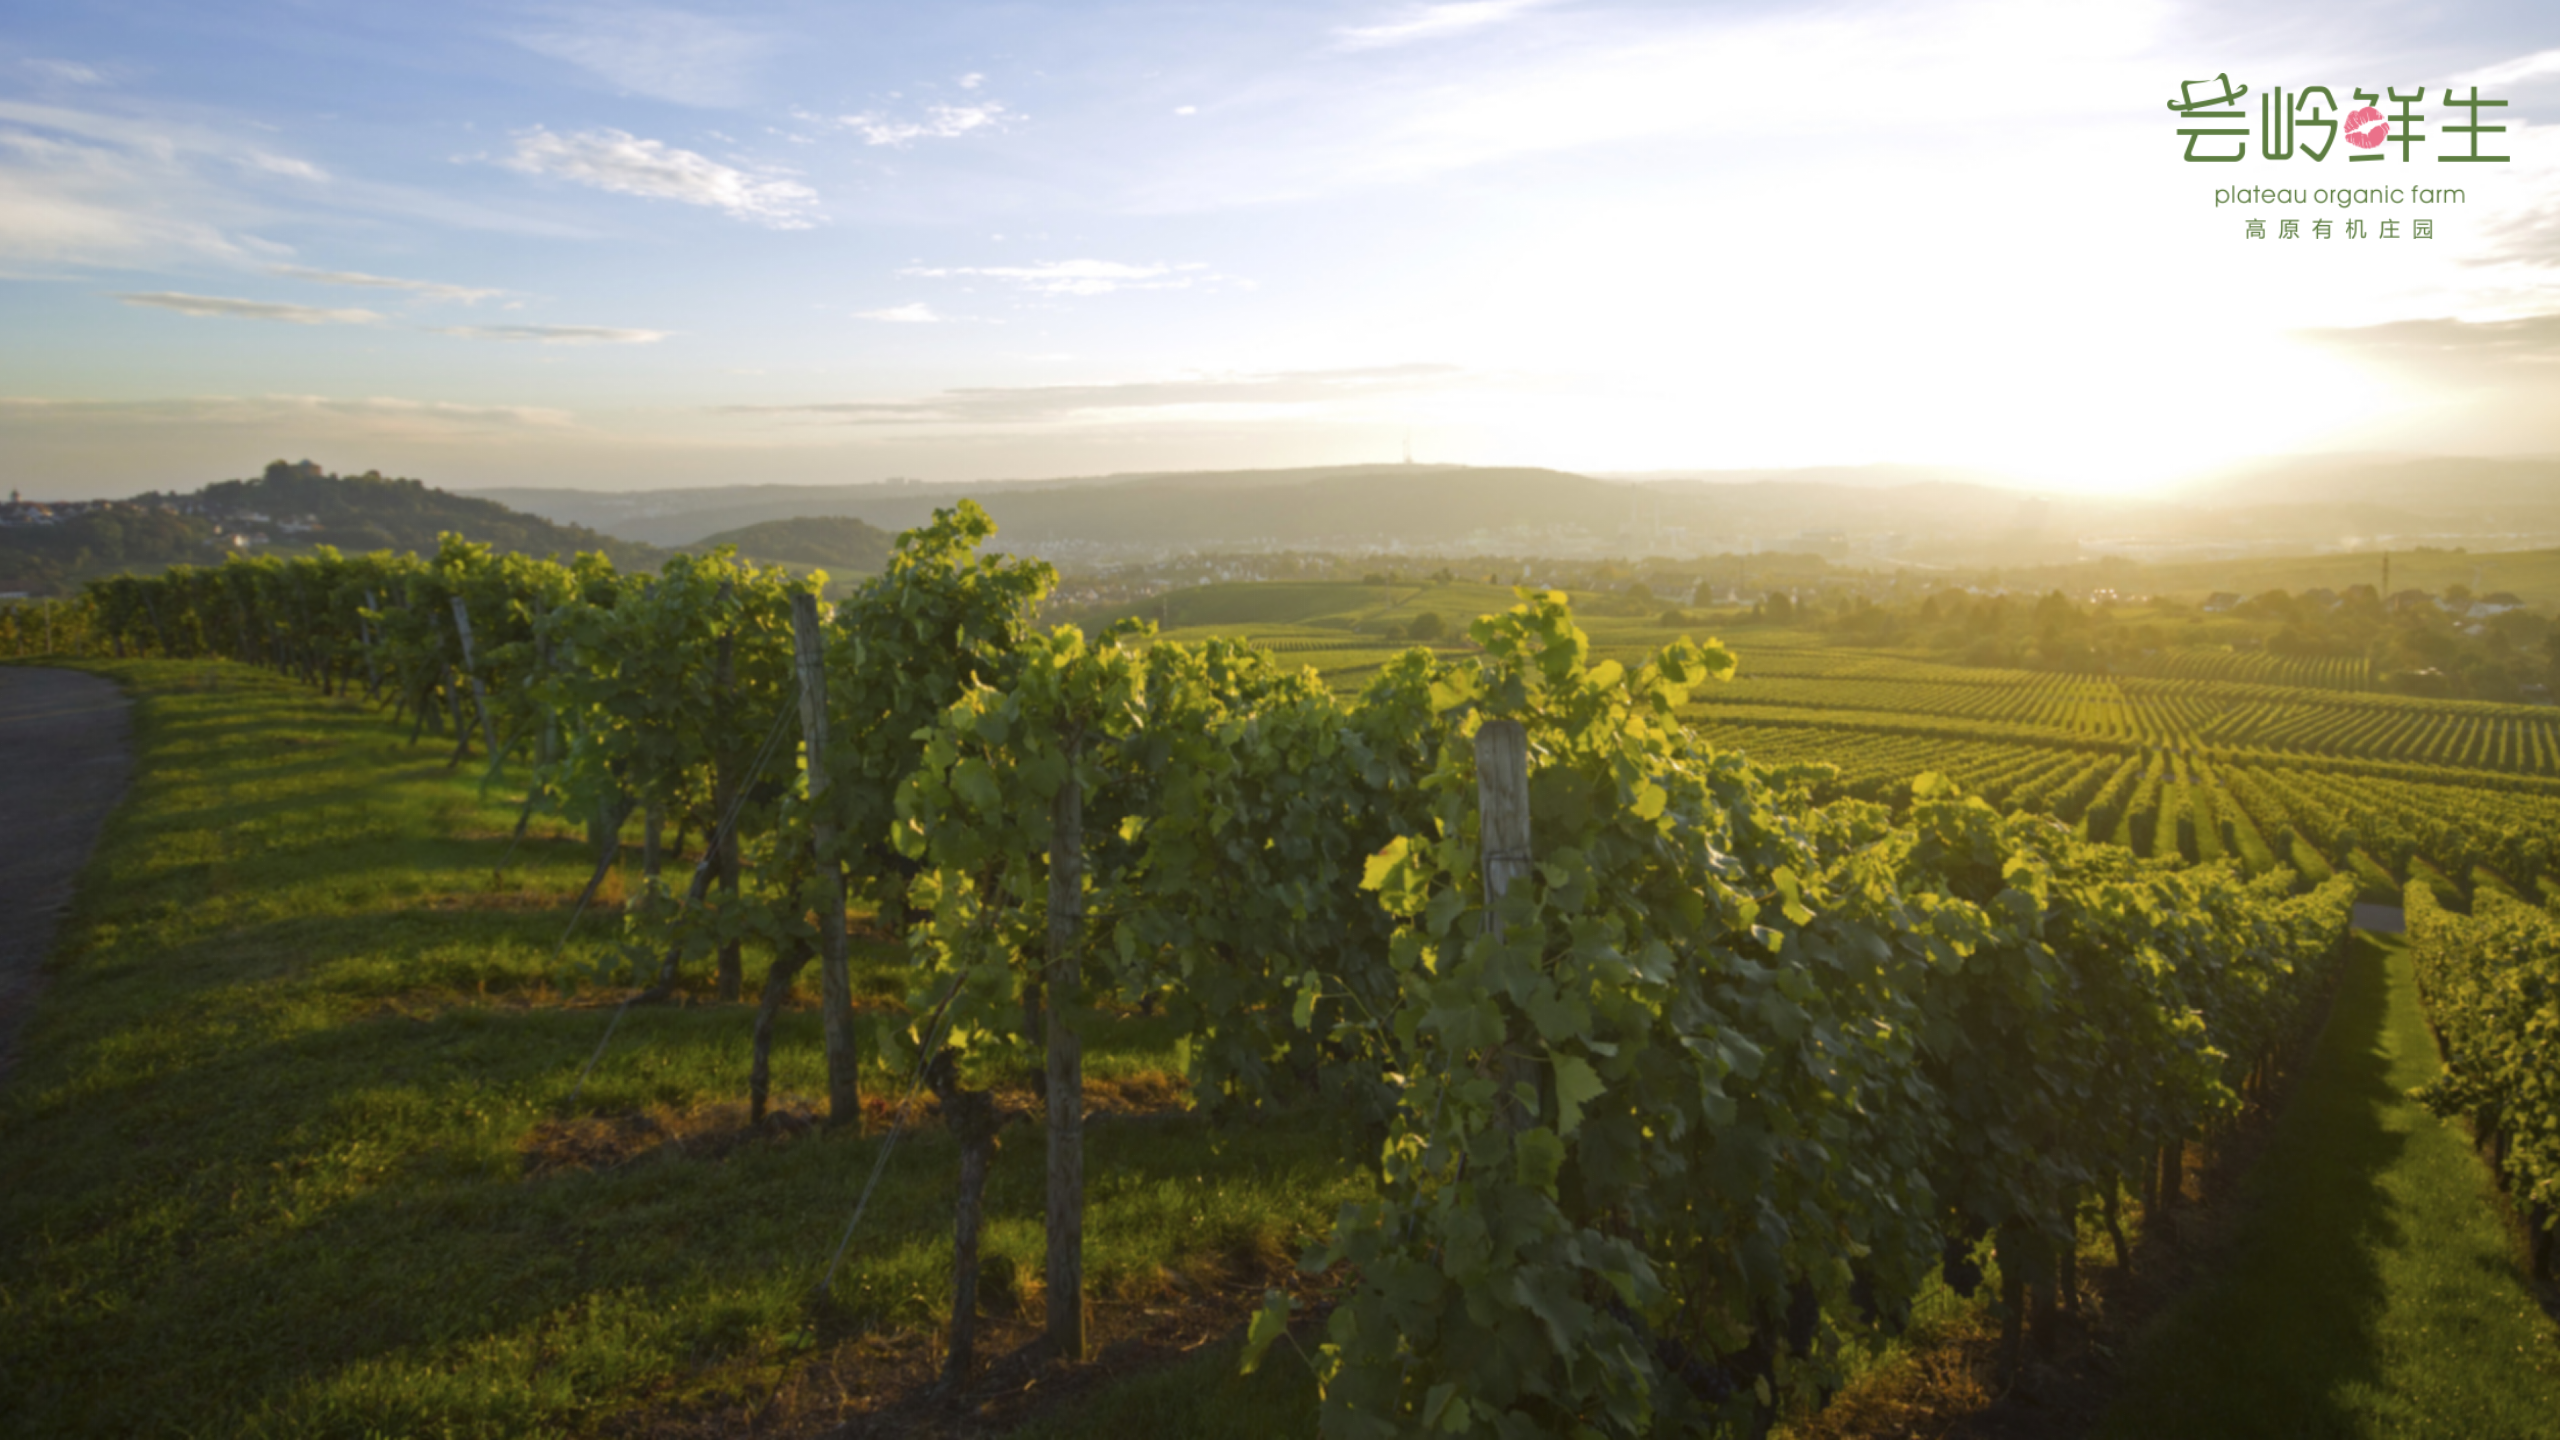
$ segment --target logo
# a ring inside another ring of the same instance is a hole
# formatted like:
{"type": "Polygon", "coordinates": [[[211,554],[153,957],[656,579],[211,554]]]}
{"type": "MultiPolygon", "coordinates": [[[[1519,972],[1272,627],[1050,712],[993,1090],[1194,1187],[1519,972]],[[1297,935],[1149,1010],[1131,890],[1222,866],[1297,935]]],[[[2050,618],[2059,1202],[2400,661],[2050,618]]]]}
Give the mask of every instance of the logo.
{"type": "Polygon", "coordinates": [[[2509,106],[2507,100],[2483,98],[2475,84],[2464,95],[2444,87],[2434,115],[2420,108],[2428,103],[2428,87],[2348,90],[2353,108],[2342,103],[2336,90],[2326,85],[2268,89],[2258,94],[2254,128],[2247,100],[2252,87],[2234,83],[2226,71],[2208,78],[2180,81],[2178,96],[2165,104],[2182,122],[2175,132],[2184,139],[2183,160],[2192,163],[2238,163],[2255,153],[2268,161],[2307,160],[2321,163],[2337,152],[2350,162],[2411,161],[2429,157],[2440,163],[2507,163],[2512,157],[2482,150],[2510,127],[2484,120],[2484,114],[2509,106]]]}

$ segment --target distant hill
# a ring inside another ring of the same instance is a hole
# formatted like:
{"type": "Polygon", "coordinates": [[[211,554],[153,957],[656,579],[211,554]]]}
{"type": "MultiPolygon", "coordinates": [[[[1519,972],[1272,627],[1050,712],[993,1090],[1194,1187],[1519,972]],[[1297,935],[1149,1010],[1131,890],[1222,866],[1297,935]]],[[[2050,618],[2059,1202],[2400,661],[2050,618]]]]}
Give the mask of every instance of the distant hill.
{"type": "Polygon", "coordinates": [[[660,548],[514,510],[496,501],[434,489],[415,479],[330,475],[313,463],[276,461],[258,478],[217,482],[195,492],[148,492],[125,501],[9,507],[0,528],[0,593],[62,594],[90,577],[127,571],[157,571],[173,564],[213,564],[234,553],[299,553],[324,544],[352,554],[389,549],[432,554],[443,531],[507,551],[541,555],[602,551],[624,568],[653,569],[665,558],[660,548]],[[28,520],[44,510],[43,524],[28,520]]]}
{"type": "Polygon", "coordinates": [[[1846,554],[1843,532],[1894,535],[1894,545],[1939,538],[1966,545],[1992,539],[2012,558],[2056,550],[2065,559],[2081,527],[2108,528],[2156,504],[2047,498],[1973,481],[1903,475],[1882,486],[1870,472],[1807,471],[1840,479],[1616,481],[1547,468],[1380,464],[1288,469],[1099,476],[1059,480],[806,486],[763,485],[624,493],[525,489],[484,492],[519,508],[654,543],[679,544],[767,519],[818,513],[855,514],[892,531],[915,525],[964,496],[985,505],[1000,526],[997,544],[1065,561],[1129,558],[1138,553],[1222,548],[1345,551],[1402,547],[1435,553],[1689,555],[1834,546],[1846,554]]]}
{"type": "Polygon", "coordinates": [[[38,522],[29,517],[33,507],[12,507],[11,523],[0,527],[0,595],[52,596],[69,592],[84,578],[134,569],[157,571],[173,563],[217,561],[222,553],[212,525],[198,517],[122,502],[89,503],[76,510],[66,506],[38,522]]]}
{"type": "Polygon", "coordinates": [[[542,555],[602,550],[622,566],[653,567],[664,558],[658,547],[521,512],[493,500],[439,490],[414,479],[384,477],[372,470],[357,476],[335,476],[308,460],[297,463],[272,462],[260,478],[212,483],[192,495],[146,495],[135,498],[141,504],[167,503],[220,522],[254,514],[266,516],[270,525],[310,521],[311,529],[290,532],[291,544],[330,545],[352,554],[384,549],[433,553],[440,533],[450,531],[503,551],[542,555]]]}
{"type": "Polygon", "coordinates": [[[2426,545],[2506,550],[2560,545],[2560,460],[2389,460],[2351,456],[2301,458],[2234,471],[2206,487],[2151,496],[2025,490],[1956,471],[1884,466],[1771,471],[1657,472],[1640,482],[1542,468],[1396,464],[1101,476],[1051,480],[801,486],[759,485],[616,493],[548,489],[485,492],[518,508],[648,543],[676,545],[767,521],[822,514],[849,515],[894,532],[965,496],[986,505],[1000,527],[997,545],[1073,565],[1215,550],[1380,551],[1449,555],[1686,557],[1778,551],[1819,554],[1836,562],[1961,567],[2067,564],[2098,553],[2160,558],[2426,545]]]}
{"type": "Polygon", "coordinates": [[[813,566],[837,573],[852,572],[875,574],[884,571],[896,536],[859,518],[840,516],[803,516],[760,522],[714,534],[681,548],[701,554],[723,544],[733,546],[742,557],[768,563],[813,566]]]}

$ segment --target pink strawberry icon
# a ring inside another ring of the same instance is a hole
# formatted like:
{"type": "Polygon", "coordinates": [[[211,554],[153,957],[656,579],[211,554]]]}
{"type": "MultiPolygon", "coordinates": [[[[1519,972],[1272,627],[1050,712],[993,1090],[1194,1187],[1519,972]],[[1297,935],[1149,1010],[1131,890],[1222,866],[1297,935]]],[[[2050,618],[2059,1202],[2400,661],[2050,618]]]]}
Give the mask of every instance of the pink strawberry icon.
{"type": "Polygon", "coordinates": [[[2347,133],[2345,137],[2350,144],[2368,150],[2378,147],[2387,137],[2389,128],[2378,108],[2368,107],[2351,112],[2346,118],[2347,133]]]}

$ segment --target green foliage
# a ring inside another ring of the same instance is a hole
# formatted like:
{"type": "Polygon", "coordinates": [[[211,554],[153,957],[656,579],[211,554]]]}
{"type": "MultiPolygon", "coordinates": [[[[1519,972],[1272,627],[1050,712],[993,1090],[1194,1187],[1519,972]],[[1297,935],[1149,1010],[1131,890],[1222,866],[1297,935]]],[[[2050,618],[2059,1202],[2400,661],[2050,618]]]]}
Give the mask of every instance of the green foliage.
{"type": "Polygon", "coordinates": [[[120,504],[73,513],[50,525],[15,525],[0,529],[0,588],[44,595],[69,591],[78,579],[105,570],[152,568],[209,558],[215,543],[212,527],[201,519],[165,511],[156,506],[120,504]]]}
{"type": "Polygon", "coordinates": [[[1391,944],[1400,993],[1378,1039],[1404,1088],[1384,1152],[1385,1197],[1347,1211],[1322,1261],[1352,1260],[1361,1279],[1335,1311],[1319,1365],[1328,1433],[1643,1434],[1766,1406],[1777,1391],[1815,1391],[1836,1373],[1836,1342],[1813,1316],[1850,1310],[1852,1287],[1890,1314],[1906,1307],[1949,1240],[1994,1231],[2006,1265],[2032,1273],[2068,1229],[2072,1196],[2166,1137],[2187,1134],[2231,1108],[2233,1084],[2306,1002],[2345,925],[2346,887],[2285,901],[2285,877],[2246,887],[2227,871],[2157,871],[1924,780],[1910,831],[1866,806],[1804,812],[1736,755],[1702,750],[1676,720],[1689,686],[1732,671],[1722,652],[1675,644],[1639,670],[1599,664],[1555,596],[1476,624],[1485,659],[1435,676],[1439,747],[1422,787],[1436,811],[1432,833],[1389,843],[1364,880],[1403,922],[1391,944]],[[1522,720],[1535,758],[1536,865],[1495,903],[1483,887],[1475,830],[1473,730],[1485,718],[1522,720]]]}
{"type": "MultiPolygon", "coordinates": [[[[1056,580],[1045,563],[979,553],[996,528],[982,508],[967,500],[937,512],[932,524],[903,534],[885,573],[866,583],[836,609],[824,635],[830,746],[821,763],[829,776],[823,817],[833,823],[839,858],[873,894],[894,902],[919,863],[899,837],[898,790],[925,758],[925,735],[961,697],[1008,685],[1033,634],[1032,617],[1056,580]]],[[[796,846],[821,816],[814,808],[789,817],[787,840],[796,846]]]]}
{"type": "MultiPolygon", "coordinates": [[[[1316,1358],[1329,1433],[1638,1434],[1753,1416],[1839,1379],[1841,1342],[1824,1315],[1905,1315],[1929,1271],[1988,1234],[2008,1274],[2046,1275],[2085,1195],[2232,1112],[2240,1079],[2296,1026],[2337,951],[2355,881],[2303,888],[2272,852],[2254,880],[2228,862],[2180,870],[2076,837],[2036,811],[2083,806],[2092,840],[2127,835],[2144,854],[2230,852],[2205,762],[2167,745],[2057,747],[1981,776],[2012,813],[1934,773],[1908,779],[1884,805],[1811,800],[1837,769],[1762,766],[1690,729],[1701,689],[1738,673],[1725,649],[1678,639],[1640,656],[1602,657],[1553,591],[1472,624],[1472,653],[1386,657],[1355,697],[1250,645],[1030,625],[1049,567],[980,553],[993,523],[966,501],[917,531],[824,625],[829,741],[798,786],[787,750],[758,772],[746,760],[793,702],[789,608],[797,582],[717,554],[635,580],[596,556],[553,566],[446,538],[435,558],[257,562],[93,589],[104,632],[174,654],[231,651],[325,677],[363,666],[426,717],[463,702],[456,598],[504,753],[545,725],[543,788],[571,814],[637,803],[704,823],[744,797],[753,893],[674,918],[653,894],[634,909],[633,938],[683,946],[806,933],[817,864],[846,864],[904,932],[908,1012],[887,1024],[894,1050],[936,1025],[982,1069],[1019,1060],[1041,1007],[1084,1029],[1114,1002],[1159,1010],[1207,1106],[1258,1106],[1310,1093],[1379,1127],[1380,1199],[1347,1208],[1317,1260],[1355,1266],[1316,1358]],[[1475,739],[1490,721],[1526,729],[1534,821],[1527,873],[1493,896],[1480,847],[1475,739]],[[1079,812],[1080,928],[1050,954],[1057,819],[1071,783],[1079,812]]],[[[2291,824],[2348,854],[2409,858],[2323,776],[2264,770],[2291,824]]],[[[2185,711],[2136,707],[2143,735],[2184,733],[2185,711]]]]}
{"type": "Polygon", "coordinates": [[[2560,1012],[2560,922],[2553,913],[2485,888],[2476,895],[2469,917],[2442,908],[2430,885],[2413,880],[2405,890],[2404,911],[2418,981],[2446,1055],[2446,1070],[2416,1095],[2437,1115],[2470,1119],[2479,1138],[2493,1145],[2510,1195],[2542,1237],[2537,1243],[2545,1256],[2560,1225],[2560,1012]]]}

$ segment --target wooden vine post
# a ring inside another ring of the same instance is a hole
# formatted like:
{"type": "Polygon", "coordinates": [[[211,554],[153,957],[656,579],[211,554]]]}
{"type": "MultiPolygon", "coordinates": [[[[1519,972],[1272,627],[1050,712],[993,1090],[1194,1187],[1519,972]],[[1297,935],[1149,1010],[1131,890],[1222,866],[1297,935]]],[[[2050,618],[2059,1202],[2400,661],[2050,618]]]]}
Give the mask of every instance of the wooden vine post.
{"type": "Polygon", "coordinates": [[[1082,736],[1071,732],[1065,739],[1067,773],[1052,801],[1045,990],[1047,1149],[1046,1337],[1054,1355],[1075,1363],[1086,1358],[1082,1255],[1083,1230],[1081,1044],[1068,1013],[1080,989],[1078,943],[1083,922],[1081,792],[1074,770],[1082,736]]]}
{"type": "MultiPolygon", "coordinates": [[[[734,905],[740,886],[741,856],[736,829],[719,830],[716,818],[711,857],[725,903],[734,905]]],[[[732,715],[736,706],[735,627],[724,630],[717,639],[714,678],[715,702],[725,723],[732,715]]],[[[715,995],[724,1004],[738,1001],[742,988],[742,946],[733,938],[720,947],[715,962],[715,995]]],[[[742,783],[737,755],[724,750],[714,757],[713,814],[717,817],[728,817],[742,783]]],[[[725,612],[733,591],[732,581],[722,580],[714,603],[725,612]]]]}
{"type": "MultiPolygon", "coordinates": [[[[359,619],[360,640],[368,679],[368,697],[378,700],[381,684],[376,648],[376,635],[373,622],[360,614],[359,619]]],[[[365,592],[366,611],[379,613],[381,607],[375,592],[369,588],[365,592]]]]}
{"type": "MultiPolygon", "coordinates": [[[[464,672],[469,680],[475,705],[480,715],[487,745],[494,767],[500,755],[495,717],[487,701],[486,690],[476,665],[472,630],[465,599],[457,594],[450,598],[459,640],[464,672]]],[[[457,729],[460,723],[457,709],[457,729]]]]}
{"type": "MultiPolygon", "coordinates": [[[[1510,720],[1489,720],[1480,727],[1475,742],[1479,798],[1479,838],[1485,890],[1485,930],[1499,939],[1503,931],[1498,905],[1514,881],[1528,874],[1532,863],[1527,743],[1524,724],[1510,720]]],[[[1511,1053],[1503,1061],[1506,1094],[1501,1106],[1505,1124],[1514,1131],[1527,1129],[1535,1117],[1515,1099],[1523,1084],[1536,1093],[1540,1074],[1537,1062],[1527,1054],[1511,1053]]]]}
{"type": "Polygon", "coordinates": [[[975,1367],[974,1346],[984,1189],[1001,1124],[991,1094],[963,1089],[958,1076],[955,1051],[945,1047],[925,1067],[924,1078],[940,1102],[946,1125],[960,1145],[961,1165],[955,1208],[953,1299],[945,1372],[945,1383],[955,1389],[969,1380],[975,1367]]]}
{"type": "Polygon", "coordinates": [[[815,595],[803,590],[792,595],[795,656],[809,795],[815,817],[812,824],[820,890],[819,913],[822,1005],[829,1094],[829,1124],[860,1124],[857,1060],[848,971],[844,876],[832,854],[836,830],[821,801],[828,787],[825,759],[827,727],[823,640],[815,595]]]}
{"type": "Polygon", "coordinates": [[[1499,937],[1502,923],[1491,903],[1503,897],[1514,880],[1527,874],[1532,864],[1526,728],[1519,721],[1495,720],[1483,723],[1475,740],[1480,812],[1480,840],[1488,904],[1485,927],[1499,937]]]}

